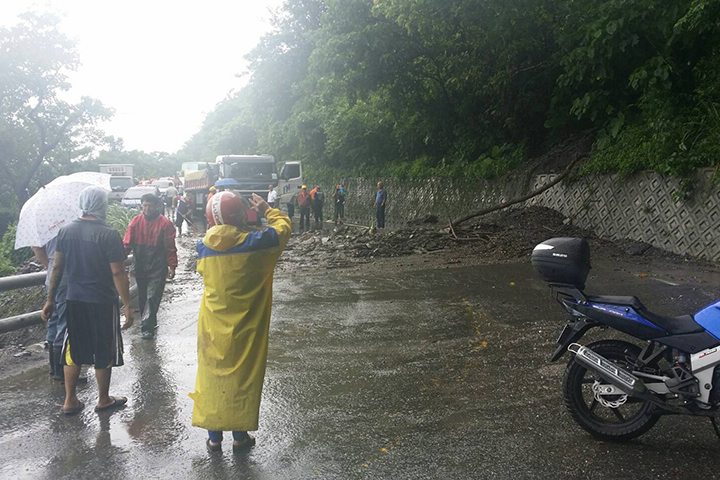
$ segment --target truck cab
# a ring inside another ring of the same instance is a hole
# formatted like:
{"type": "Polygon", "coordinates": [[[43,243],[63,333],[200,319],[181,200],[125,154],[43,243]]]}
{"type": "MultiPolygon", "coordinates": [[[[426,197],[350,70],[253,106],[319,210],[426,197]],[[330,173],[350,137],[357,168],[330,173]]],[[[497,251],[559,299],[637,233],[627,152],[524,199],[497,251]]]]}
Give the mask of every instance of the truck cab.
{"type": "Polygon", "coordinates": [[[267,199],[269,186],[273,185],[277,190],[280,204],[293,202],[303,183],[302,168],[301,161],[286,162],[282,167],[280,175],[277,174],[275,159],[272,155],[220,155],[216,159],[220,179],[233,179],[240,185],[232,190],[244,197],[249,197],[254,193],[260,195],[263,199],[267,199]]]}
{"type": "Polygon", "coordinates": [[[278,196],[280,204],[286,204],[294,202],[297,195],[303,183],[302,163],[298,161],[290,161],[292,162],[287,162],[282,166],[277,187],[278,196]]]}
{"type": "Polygon", "coordinates": [[[254,193],[266,198],[270,185],[278,186],[278,176],[274,157],[271,155],[221,155],[216,158],[216,162],[219,168],[219,178],[224,179],[234,179],[239,185],[235,191],[239,194],[245,197],[249,197],[254,193]]]}

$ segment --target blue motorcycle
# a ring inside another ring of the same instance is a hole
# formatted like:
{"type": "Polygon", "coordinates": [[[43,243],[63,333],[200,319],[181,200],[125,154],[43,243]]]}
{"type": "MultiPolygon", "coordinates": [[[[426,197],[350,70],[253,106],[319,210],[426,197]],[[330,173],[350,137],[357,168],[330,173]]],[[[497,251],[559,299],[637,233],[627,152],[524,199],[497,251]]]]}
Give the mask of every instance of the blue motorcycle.
{"type": "Polygon", "coordinates": [[[563,390],[564,402],[574,420],[585,430],[602,440],[623,441],[638,437],[654,426],[662,415],[688,415],[709,417],[716,433],[720,437],[716,419],[720,414],[720,320],[720,301],[707,306],[694,315],[664,316],[649,311],[637,297],[588,295],[583,291],[590,268],[590,250],[586,239],[570,238],[554,238],[537,245],[533,251],[531,261],[538,274],[548,283],[554,297],[570,315],[558,339],[558,346],[550,361],[557,361],[567,350],[573,355],[563,375],[563,390]],[[584,346],[578,343],[588,330],[596,327],[613,329],[636,338],[637,344],[619,340],[602,340],[584,346]]]}

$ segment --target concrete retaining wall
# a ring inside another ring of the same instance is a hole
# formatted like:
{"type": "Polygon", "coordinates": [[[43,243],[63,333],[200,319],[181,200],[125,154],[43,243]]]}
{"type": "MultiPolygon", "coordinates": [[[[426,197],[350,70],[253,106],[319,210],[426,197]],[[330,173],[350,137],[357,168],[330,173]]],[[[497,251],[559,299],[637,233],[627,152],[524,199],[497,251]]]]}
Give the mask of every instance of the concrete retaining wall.
{"type": "MultiPolygon", "coordinates": [[[[720,227],[720,189],[712,183],[713,169],[704,169],[697,175],[694,196],[688,200],[678,199],[679,183],[677,179],[667,178],[653,172],[646,172],[622,179],[615,175],[595,175],[569,179],[532,199],[527,203],[554,209],[571,218],[576,225],[594,231],[603,238],[638,240],[678,254],[687,254],[715,261],[720,260],[720,243],[716,240],[720,227]]],[[[432,213],[444,219],[450,216],[456,218],[516,197],[552,180],[556,174],[546,174],[523,179],[472,182],[429,179],[424,181],[384,180],[389,196],[386,213],[388,227],[395,228],[405,225],[408,220],[432,213]]],[[[370,225],[374,217],[374,202],[376,179],[364,178],[347,179],[346,221],[370,225]]],[[[327,219],[332,219],[332,201],[328,198],[325,211],[327,219]]],[[[329,185],[325,189],[329,198],[332,191],[329,185]]]]}

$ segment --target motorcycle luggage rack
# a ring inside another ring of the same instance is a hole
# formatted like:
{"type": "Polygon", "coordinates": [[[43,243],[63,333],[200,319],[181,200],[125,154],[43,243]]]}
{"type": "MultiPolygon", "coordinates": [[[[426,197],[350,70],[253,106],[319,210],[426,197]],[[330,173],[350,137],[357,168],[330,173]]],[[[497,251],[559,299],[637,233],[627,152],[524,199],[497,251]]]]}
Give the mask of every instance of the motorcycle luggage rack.
{"type": "Polygon", "coordinates": [[[572,298],[577,300],[581,302],[587,302],[587,299],[584,294],[582,290],[573,285],[567,284],[557,284],[551,283],[547,285],[551,288],[551,294],[556,301],[561,302],[561,296],[565,298],[572,298]]]}

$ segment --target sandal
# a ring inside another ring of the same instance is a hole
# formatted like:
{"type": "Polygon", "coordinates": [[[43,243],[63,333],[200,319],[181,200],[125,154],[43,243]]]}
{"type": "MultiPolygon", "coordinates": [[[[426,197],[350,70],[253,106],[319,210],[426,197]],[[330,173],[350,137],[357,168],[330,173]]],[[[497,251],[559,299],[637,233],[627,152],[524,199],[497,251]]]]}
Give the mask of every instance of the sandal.
{"type": "Polygon", "coordinates": [[[61,408],[61,413],[64,415],[70,416],[75,415],[79,413],[83,410],[84,406],[84,402],[80,402],[79,401],[78,406],[67,409],[65,409],[61,408]]]}
{"type": "Polygon", "coordinates": [[[222,451],[222,444],[221,442],[216,444],[215,445],[211,444],[209,437],[207,440],[206,438],[206,446],[207,450],[211,453],[218,452],[222,451]]]}
{"type": "Polygon", "coordinates": [[[95,412],[99,412],[122,407],[126,405],[128,400],[126,397],[112,397],[113,399],[112,403],[108,404],[107,406],[101,407],[95,407],[95,412]]]}
{"type": "Polygon", "coordinates": [[[233,452],[236,453],[245,451],[250,448],[256,445],[256,440],[254,436],[248,434],[248,438],[237,444],[233,441],[233,452]]]}

